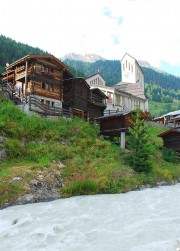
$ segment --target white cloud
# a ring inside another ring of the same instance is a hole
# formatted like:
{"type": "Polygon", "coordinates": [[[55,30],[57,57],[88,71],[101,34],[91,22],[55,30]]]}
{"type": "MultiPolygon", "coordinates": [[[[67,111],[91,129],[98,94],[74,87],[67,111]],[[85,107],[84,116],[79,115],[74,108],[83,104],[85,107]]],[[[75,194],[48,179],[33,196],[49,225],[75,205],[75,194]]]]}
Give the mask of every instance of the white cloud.
{"type": "Polygon", "coordinates": [[[180,25],[179,4],[179,0],[97,0],[86,1],[78,0],[74,1],[70,0],[32,0],[29,2],[22,0],[6,0],[1,3],[0,28],[0,33],[23,43],[38,47],[51,53],[57,57],[61,57],[70,52],[81,53],[96,53],[108,59],[121,59],[125,52],[129,52],[133,56],[138,59],[143,59],[148,61],[153,65],[158,67],[162,61],[167,62],[172,66],[180,65],[180,34],[179,29],[180,25]]]}

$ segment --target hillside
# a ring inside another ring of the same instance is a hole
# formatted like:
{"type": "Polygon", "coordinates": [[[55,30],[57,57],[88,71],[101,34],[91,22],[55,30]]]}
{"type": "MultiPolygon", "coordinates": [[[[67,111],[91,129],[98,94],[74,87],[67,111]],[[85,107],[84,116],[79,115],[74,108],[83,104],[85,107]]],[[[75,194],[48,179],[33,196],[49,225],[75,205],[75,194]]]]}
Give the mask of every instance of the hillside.
{"type": "Polygon", "coordinates": [[[35,48],[26,44],[21,43],[11,39],[2,35],[0,35],[0,73],[2,73],[5,69],[6,63],[12,64],[11,63],[28,54],[46,54],[48,53],[38,48],[35,48]]]}
{"type": "Polygon", "coordinates": [[[7,152],[6,159],[1,163],[0,174],[0,206],[4,206],[14,204],[21,204],[33,202],[44,201],[57,198],[85,194],[110,193],[120,193],[136,189],[146,185],[153,186],[162,182],[172,183],[180,178],[180,163],[173,163],[167,162],[162,159],[162,139],[156,136],[165,129],[157,127],[149,126],[150,140],[151,148],[150,153],[152,164],[152,171],[149,173],[137,173],[129,166],[125,162],[124,157],[127,153],[123,152],[118,146],[97,136],[99,129],[97,125],[91,124],[77,118],[71,120],[62,118],[56,120],[44,119],[35,115],[29,116],[21,111],[14,105],[6,100],[0,100],[0,134],[1,138],[0,149],[3,150],[2,137],[6,141],[5,145],[7,152]]]}

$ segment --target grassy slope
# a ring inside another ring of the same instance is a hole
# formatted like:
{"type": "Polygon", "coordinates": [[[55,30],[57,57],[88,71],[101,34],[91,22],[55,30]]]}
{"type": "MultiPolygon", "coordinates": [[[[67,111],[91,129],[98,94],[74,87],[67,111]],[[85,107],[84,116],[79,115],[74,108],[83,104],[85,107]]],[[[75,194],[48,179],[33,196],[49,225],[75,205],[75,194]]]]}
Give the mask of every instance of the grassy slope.
{"type": "Polygon", "coordinates": [[[176,111],[174,110],[179,110],[180,108],[180,102],[177,101],[176,103],[165,103],[161,102],[149,101],[149,111],[152,117],[158,117],[169,112],[176,111]]]}
{"type": "Polygon", "coordinates": [[[55,121],[34,116],[29,116],[25,114],[12,104],[6,101],[0,100],[0,135],[7,137],[7,144],[8,156],[7,160],[1,163],[0,172],[0,205],[15,200],[21,195],[26,194],[25,184],[35,177],[39,171],[44,172],[58,172],[57,163],[62,162],[65,166],[62,170],[62,174],[64,181],[64,186],[61,192],[64,197],[83,194],[110,193],[116,193],[123,192],[135,189],[144,184],[154,184],[160,181],[169,181],[176,180],[180,175],[180,164],[174,164],[163,161],[161,152],[162,144],[162,139],[155,136],[164,129],[149,126],[151,137],[151,152],[153,167],[151,174],[140,174],[136,173],[124,163],[124,157],[125,153],[117,146],[96,136],[99,129],[96,125],[89,124],[77,118],[72,120],[61,118],[55,121]],[[20,182],[13,183],[9,183],[13,177],[19,176],[23,178],[20,182]]]}

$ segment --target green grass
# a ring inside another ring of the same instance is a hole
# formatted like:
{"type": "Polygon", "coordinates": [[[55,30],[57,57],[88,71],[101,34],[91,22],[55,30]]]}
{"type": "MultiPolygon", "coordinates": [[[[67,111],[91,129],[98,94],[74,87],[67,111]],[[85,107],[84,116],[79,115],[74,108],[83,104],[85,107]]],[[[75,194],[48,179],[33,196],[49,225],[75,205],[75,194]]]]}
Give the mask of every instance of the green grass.
{"type": "Polygon", "coordinates": [[[151,115],[151,117],[158,117],[162,115],[172,111],[179,110],[180,108],[180,103],[179,101],[172,103],[165,103],[161,102],[149,101],[149,111],[151,115]]]}
{"type": "Polygon", "coordinates": [[[135,189],[142,185],[149,184],[153,185],[160,181],[169,181],[176,180],[180,175],[180,164],[167,162],[162,158],[162,139],[156,136],[165,129],[163,129],[149,125],[151,149],[150,153],[153,166],[151,174],[137,174],[124,160],[125,152],[116,145],[96,136],[100,128],[97,125],[91,124],[77,118],[71,120],[60,118],[54,121],[49,119],[44,119],[34,115],[29,116],[21,111],[10,102],[4,100],[0,100],[0,135],[6,137],[7,141],[6,145],[7,149],[7,160],[1,163],[0,168],[0,206],[5,203],[15,201],[21,195],[27,193],[24,185],[36,177],[39,171],[46,173],[55,172],[59,173],[58,164],[60,162],[66,166],[61,170],[64,182],[64,186],[61,192],[64,197],[83,194],[110,193],[117,193],[124,192],[135,189]],[[17,183],[13,186],[8,182],[17,176],[23,177],[22,181],[17,183]]]}

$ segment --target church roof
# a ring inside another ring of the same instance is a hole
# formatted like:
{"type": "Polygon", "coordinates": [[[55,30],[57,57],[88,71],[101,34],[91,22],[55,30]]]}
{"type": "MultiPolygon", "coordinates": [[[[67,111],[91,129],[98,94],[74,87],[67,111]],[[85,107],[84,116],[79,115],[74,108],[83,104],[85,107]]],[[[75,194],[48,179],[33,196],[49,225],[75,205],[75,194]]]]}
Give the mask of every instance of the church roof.
{"type": "Polygon", "coordinates": [[[138,83],[127,83],[121,82],[119,83],[114,86],[115,90],[124,92],[128,94],[130,94],[139,98],[146,99],[146,98],[143,92],[138,83]]]}

